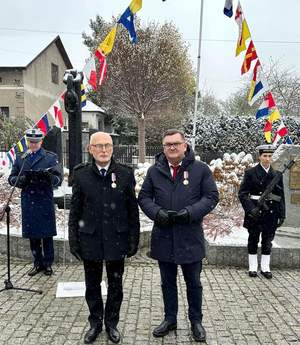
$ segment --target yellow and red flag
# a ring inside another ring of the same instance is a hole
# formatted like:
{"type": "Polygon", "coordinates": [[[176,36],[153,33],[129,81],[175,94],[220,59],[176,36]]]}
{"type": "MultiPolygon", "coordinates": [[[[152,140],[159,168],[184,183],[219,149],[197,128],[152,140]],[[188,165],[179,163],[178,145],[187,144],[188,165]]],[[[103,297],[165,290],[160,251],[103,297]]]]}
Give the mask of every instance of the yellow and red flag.
{"type": "Polygon", "coordinates": [[[247,72],[248,72],[251,66],[251,62],[258,58],[255,47],[252,40],[251,40],[246,52],[245,56],[244,61],[241,68],[241,73],[242,75],[247,72]]]}

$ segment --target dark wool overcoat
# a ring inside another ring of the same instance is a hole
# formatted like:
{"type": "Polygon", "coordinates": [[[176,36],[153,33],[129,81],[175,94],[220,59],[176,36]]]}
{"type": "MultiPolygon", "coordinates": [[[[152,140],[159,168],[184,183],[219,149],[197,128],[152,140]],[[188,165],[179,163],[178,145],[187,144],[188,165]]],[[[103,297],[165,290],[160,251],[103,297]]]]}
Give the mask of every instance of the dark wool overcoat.
{"type": "Polygon", "coordinates": [[[69,221],[69,242],[71,251],[73,250],[80,251],[81,258],[85,260],[97,261],[108,260],[119,260],[124,259],[131,246],[137,248],[139,240],[139,232],[140,228],[138,206],[135,194],[135,181],[132,169],[124,165],[119,164],[112,160],[108,170],[106,176],[102,177],[94,161],[91,163],[84,163],[74,168],[73,175],[73,188],[69,221]],[[112,175],[113,173],[116,180],[113,186],[112,175]]]}
{"type": "Polygon", "coordinates": [[[200,161],[196,161],[192,150],[188,147],[180,168],[174,182],[171,176],[169,165],[164,153],[157,155],[155,165],[149,168],[138,198],[139,204],[143,211],[150,219],[155,220],[158,211],[162,208],[169,210],[178,211],[185,208],[189,211],[191,220],[189,224],[182,225],[174,224],[167,227],[160,227],[155,221],[153,227],[151,239],[151,257],[161,261],[182,264],[200,261],[205,255],[205,246],[202,225],[203,217],[213,210],[218,202],[218,191],[211,172],[208,166],[204,163],[200,161]],[[188,184],[184,184],[184,174],[188,176],[188,184]]]}
{"type": "Polygon", "coordinates": [[[268,210],[262,210],[258,220],[255,222],[249,216],[250,211],[257,206],[257,200],[252,199],[251,196],[260,196],[265,190],[267,186],[272,180],[277,172],[271,166],[267,174],[260,163],[246,171],[238,194],[243,208],[245,212],[244,223],[244,227],[248,229],[254,228],[259,224],[263,225],[264,227],[276,230],[279,218],[285,218],[285,203],[283,182],[282,177],[273,190],[272,193],[280,197],[280,201],[276,201],[270,200],[266,202],[268,210]]]}
{"type": "Polygon", "coordinates": [[[24,166],[20,176],[25,176],[27,181],[17,184],[17,187],[21,188],[22,228],[22,236],[25,238],[45,238],[57,235],[56,230],[55,211],[53,197],[53,186],[59,185],[62,180],[61,168],[56,154],[41,148],[35,155],[33,160],[32,155],[28,155],[25,159],[21,159],[21,155],[17,155],[15,162],[8,180],[11,185],[15,184],[18,175],[24,161],[24,166]],[[45,171],[47,169],[51,174],[49,178],[42,175],[35,174],[35,172],[45,171]]]}

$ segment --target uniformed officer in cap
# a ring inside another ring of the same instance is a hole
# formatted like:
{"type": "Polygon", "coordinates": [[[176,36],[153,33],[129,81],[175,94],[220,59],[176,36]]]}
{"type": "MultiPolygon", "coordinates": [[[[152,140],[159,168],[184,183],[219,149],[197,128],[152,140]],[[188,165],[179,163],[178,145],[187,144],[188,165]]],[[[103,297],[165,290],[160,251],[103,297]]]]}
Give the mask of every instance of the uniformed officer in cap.
{"type": "Polygon", "coordinates": [[[270,259],[272,244],[275,234],[276,229],[283,224],[285,217],[285,204],[283,183],[282,178],[269,195],[266,202],[267,207],[260,209],[257,206],[257,202],[274,177],[277,172],[271,167],[272,158],[275,148],[273,145],[262,145],[257,147],[259,158],[259,164],[252,168],[246,171],[239,192],[239,198],[243,207],[245,212],[244,227],[248,229],[249,236],[248,239],[249,276],[256,277],[258,266],[257,251],[259,240],[261,234],[261,274],[268,279],[272,279],[272,274],[270,270],[270,259]]]}
{"type": "Polygon", "coordinates": [[[54,260],[53,236],[57,235],[56,230],[55,214],[53,198],[53,186],[57,186],[61,183],[62,179],[61,171],[56,154],[45,150],[41,147],[44,136],[40,129],[30,129],[25,132],[28,146],[28,151],[17,156],[8,180],[11,185],[15,185],[21,189],[22,227],[22,236],[29,239],[34,262],[33,267],[28,273],[29,277],[43,271],[45,275],[50,275],[53,273],[52,268],[52,264],[54,260]],[[17,179],[20,172],[19,180],[17,179]]]}

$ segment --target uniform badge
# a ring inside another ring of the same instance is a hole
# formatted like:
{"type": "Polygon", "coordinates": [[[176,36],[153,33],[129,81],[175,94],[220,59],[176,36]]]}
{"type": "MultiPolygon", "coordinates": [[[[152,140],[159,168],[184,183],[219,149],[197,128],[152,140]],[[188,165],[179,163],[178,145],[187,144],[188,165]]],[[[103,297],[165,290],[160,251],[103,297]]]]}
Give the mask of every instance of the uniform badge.
{"type": "Polygon", "coordinates": [[[183,183],[185,186],[189,184],[188,175],[188,171],[184,171],[183,175],[184,181],[183,179],[183,183]]]}
{"type": "Polygon", "coordinates": [[[116,180],[116,174],[112,172],[111,177],[112,182],[111,186],[112,188],[116,188],[117,187],[116,180]]]}

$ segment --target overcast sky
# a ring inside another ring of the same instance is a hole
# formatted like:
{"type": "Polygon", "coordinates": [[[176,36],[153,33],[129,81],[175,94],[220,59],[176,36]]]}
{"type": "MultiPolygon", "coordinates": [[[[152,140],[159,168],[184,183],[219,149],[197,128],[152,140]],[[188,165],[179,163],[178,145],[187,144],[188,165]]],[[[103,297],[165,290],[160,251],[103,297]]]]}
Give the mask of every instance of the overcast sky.
{"type": "MultiPolygon", "coordinates": [[[[94,19],[97,13],[109,21],[110,17],[121,15],[129,4],[131,0],[53,0],[49,1],[33,0],[9,0],[1,3],[0,26],[0,66],[17,65],[25,65],[59,33],[73,66],[81,70],[89,53],[82,43],[81,32],[89,32],[89,20],[94,19]]],[[[300,0],[241,0],[241,5],[251,33],[252,38],[263,67],[268,66],[270,58],[281,63],[284,68],[294,69],[296,73],[300,74],[300,33],[299,22],[300,0]]],[[[240,77],[240,69],[243,59],[243,52],[239,58],[235,58],[235,49],[238,32],[238,28],[233,18],[230,19],[223,15],[224,0],[204,0],[202,46],[200,76],[200,91],[209,90],[214,93],[217,98],[224,99],[239,88],[250,76],[240,77]]],[[[173,21],[190,45],[190,56],[196,67],[197,59],[200,9],[201,0],[143,0],[143,8],[137,14],[145,24],[153,20],[161,22],[168,21],[173,21]]],[[[235,9],[238,0],[233,0],[235,9]]]]}

